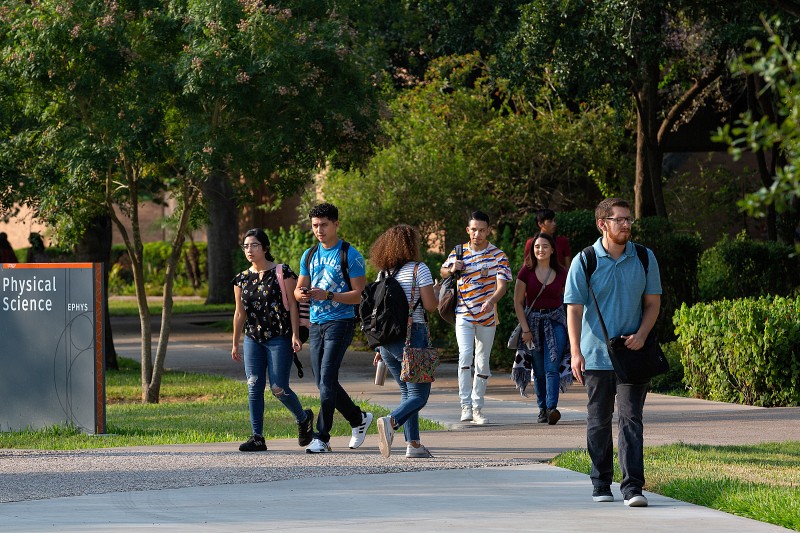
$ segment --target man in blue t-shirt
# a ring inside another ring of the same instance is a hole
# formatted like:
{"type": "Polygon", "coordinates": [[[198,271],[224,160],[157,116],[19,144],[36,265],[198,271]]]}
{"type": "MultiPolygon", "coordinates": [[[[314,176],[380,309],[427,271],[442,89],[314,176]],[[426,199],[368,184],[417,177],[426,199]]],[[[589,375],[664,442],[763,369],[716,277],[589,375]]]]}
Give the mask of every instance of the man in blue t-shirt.
{"type": "MultiPolygon", "coordinates": [[[[615,501],[611,489],[613,470],[612,417],[616,398],[619,422],[618,440],[619,460],[622,473],[620,487],[626,507],[644,507],[649,503],[641,491],[644,484],[643,440],[643,409],[649,383],[638,385],[618,383],[609,355],[597,311],[589,291],[585,271],[579,256],[571,263],[564,295],[571,348],[571,365],[573,374],[578,382],[585,385],[588,394],[587,447],[592,463],[593,500],[597,502],[615,501]]],[[[652,251],[647,248],[648,268],[646,272],[630,239],[633,220],[628,202],[618,198],[610,198],[600,202],[595,211],[596,226],[602,235],[593,245],[597,261],[596,269],[589,279],[610,338],[623,335],[627,347],[632,350],[641,349],[658,316],[662,291],[658,265],[652,251]]]]}
{"type": "Polygon", "coordinates": [[[320,394],[321,406],[317,421],[317,430],[311,443],[306,449],[306,453],[326,453],[331,451],[329,443],[335,408],[351,424],[352,432],[349,448],[358,448],[363,442],[367,431],[373,419],[373,414],[364,412],[355,404],[339,382],[339,370],[345,353],[353,338],[355,325],[355,305],[359,304],[366,282],[365,260],[356,249],[338,238],[338,209],[330,203],[324,203],[313,207],[309,214],[313,233],[319,243],[305,251],[300,262],[300,271],[295,294],[296,300],[310,303],[309,349],[312,368],[320,394]],[[347,266],[343,272],[342,253],[346,253],[347,266]]]}

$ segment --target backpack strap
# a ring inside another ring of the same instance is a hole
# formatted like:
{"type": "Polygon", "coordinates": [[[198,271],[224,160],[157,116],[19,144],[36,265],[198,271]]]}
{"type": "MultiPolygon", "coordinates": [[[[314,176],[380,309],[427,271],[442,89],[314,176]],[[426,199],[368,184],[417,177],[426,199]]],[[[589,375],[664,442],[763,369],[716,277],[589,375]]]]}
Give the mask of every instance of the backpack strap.
{"type": "MultiPolygon", "coordinates": [[[[288,300],[284,283],[283,270],[283,264],[276,264],[276,275],[281,292],[284,307],[288,312],[289,310],[288,300]]],[[[293,351],[293,362],[297,368],[298,378],[303,378],[304,374],[302,364],[299,359],[297,353],[293,351]]]]}
{"type": "Polygon", "coordinates": [[[283,264],[277,264],[275,268],[276,272],[276,275],[281,292],[284,309],[288,311],[289,307],[288,300],[284,283],[283,270],[283,264]]]}
{"type": "Polygon", "coordinates": [[[350,243],[344,240],[342,240],[340,251],[340,263],[344,280],[350,290],[352,290],[352,286],[349,273],[349,265],[348,254],[350,246],[350,243]]]}
{"type": "Polygon", "coordinates": [[[637,255],[644,268],[645,274],[647,277],[649,266],[649,256],[647,252],[647,248],[643,245],[636,243],[634,243],[637,255]]]}
{"type": "MultiPolygon", "coordinates": [[[[589,279],[596,269],[597,265],[597,259],[596,252],[592,246],[588,246],[583,249],[580,259],[587,279],[587,284],[589,283],[589,279]]],[[[647,248],[643,245],[637,243],[633,243],[636,250],[637,256],[643,267],[646,275],[647,276],[649,269],[649,256],[647,252],[647,248]]]]}
{"type": "Polygon", "coordinates": [[[592,245],[590,245],[583,249],[580,259],[585,273],[588,285],[591,276],[596,269],[597,263],[596,251],[594,249],[592,245]]]}
{"type": "Polygon", "coordinates": [[[319,243],[315,243],[312,247],[310,247],[306,255],[305,264],[305,269],[309,274],[310,282],[312,277],[311,275],[310,266],[313,256],[317,251],[319,247],[319,243]]]}

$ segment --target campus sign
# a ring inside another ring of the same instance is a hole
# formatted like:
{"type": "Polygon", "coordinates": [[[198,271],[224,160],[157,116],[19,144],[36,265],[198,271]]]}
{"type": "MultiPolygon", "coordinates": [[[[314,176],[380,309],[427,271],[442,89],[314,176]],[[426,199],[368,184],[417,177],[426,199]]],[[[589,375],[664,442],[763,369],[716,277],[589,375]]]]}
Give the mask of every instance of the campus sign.
{"type": "Polygon", "coordinates": [[[103,265],[98,263],[0,264],[0,432],[42,428],[55,425],[71,425],[87,433],[105,433],[104,339],[103,322],[104,312],[103,265]]]}

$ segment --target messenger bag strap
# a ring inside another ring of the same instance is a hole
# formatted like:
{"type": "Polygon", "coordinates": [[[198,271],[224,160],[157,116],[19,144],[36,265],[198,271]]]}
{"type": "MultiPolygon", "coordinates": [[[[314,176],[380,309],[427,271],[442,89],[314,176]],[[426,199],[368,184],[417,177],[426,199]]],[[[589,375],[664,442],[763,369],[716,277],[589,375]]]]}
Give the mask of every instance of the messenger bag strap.
{"type": "Polygon", "coordinates": [[[580,259],[582,266],[586,275],[587,283],[588,287],[596,308],[600,322],[601,327],[605,337],[607,345],[610,343],[608,332],[601,313],[599,307],[596,297],[591,284],[590,277],[587,271],[587,267],[584,256],[585,255],[581,254],[580,259]]]}

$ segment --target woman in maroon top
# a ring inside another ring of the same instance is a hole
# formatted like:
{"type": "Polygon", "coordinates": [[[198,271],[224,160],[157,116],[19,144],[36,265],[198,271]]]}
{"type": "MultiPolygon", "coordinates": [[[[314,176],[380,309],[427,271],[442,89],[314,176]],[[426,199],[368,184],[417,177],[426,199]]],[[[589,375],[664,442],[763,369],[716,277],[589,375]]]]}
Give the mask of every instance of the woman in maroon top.
{"type": "Polygon", "coordinates": [[[530,359],[534,376],[534,384],[539,412],[537,422],[555,425],[561,416],[557,408],[560,383],[560,372],[559,368],[567,341],[566,324],[563,308],[563,295],[566,282],[567,272],[557,261],[553,237],[545,233],[539,233],[533,237],[533,246],[525,262],[532,267],[523,266],[518,274],[514,292],[514,305],[516,314],[522,329],[520,351],[525,359],[530,359]]]}

